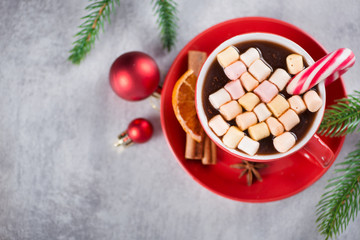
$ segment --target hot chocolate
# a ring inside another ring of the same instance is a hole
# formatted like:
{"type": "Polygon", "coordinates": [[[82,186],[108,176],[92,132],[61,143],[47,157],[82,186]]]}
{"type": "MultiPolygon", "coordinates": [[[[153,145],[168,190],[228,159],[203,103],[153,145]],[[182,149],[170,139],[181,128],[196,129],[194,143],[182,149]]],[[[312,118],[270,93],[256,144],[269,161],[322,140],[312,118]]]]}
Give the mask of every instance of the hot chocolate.
{"type": "MultiPolygon", "coordinates": [[[[280,45],[266,41],[251,41],[241,43],[223,51],[229,58],[224,57],[213,61],[208,70],[204,84],[202,97],[206,116],[209,122],[214,118],[214,123],[208,122],[214,132],[225,141],[232,138],[227,135],[236,136],[243,139],[235,149],[242,150],[240,145],[250,144],[254,141],[260,143],[255,154],[266,155],[278,153],[282,147],[275,148],[276,141],[282,141],[280,137],[294,139],[298,142],[305,136],[310,129],[317,113],[308,110],[303,100],[307,100],[302,95],[290,96],[285,90],[285,85],[280,81],[275,80],[275,75],[279,75],[278,79],[292,77],[292,71],[298,71],[296,62],[299,55],[280,45]],[[241,52],[240,59],[235,62],[231,61],[231,55],[236,55],[236,51],[241,52]],[[218,125],[213,129],[210,124],[218,125]],[[229,126],[225,126],[222,121],[226,122],[229,126]],[[222,98],[222,103],[216,100],[222,98]],[[275,132],[282,128],[280,133],[275,132]],[[215,96],[211,97],[214,93],[219,96],[215,96]],[[221,137],[228,132],[226,137],[221,137]],[[284,132],[289,134],[280,135],[284,132]],[[256,57],[257,53],[260,58],[256,57]],[[238,83],[239,87],[235,87],[238,83]]],[[[310,92],[304,93],[309,95],[318,94],[317,85],[310,92]]],[[[302,67],[306,67],[308,63],[304,62],[302,67]]]]}

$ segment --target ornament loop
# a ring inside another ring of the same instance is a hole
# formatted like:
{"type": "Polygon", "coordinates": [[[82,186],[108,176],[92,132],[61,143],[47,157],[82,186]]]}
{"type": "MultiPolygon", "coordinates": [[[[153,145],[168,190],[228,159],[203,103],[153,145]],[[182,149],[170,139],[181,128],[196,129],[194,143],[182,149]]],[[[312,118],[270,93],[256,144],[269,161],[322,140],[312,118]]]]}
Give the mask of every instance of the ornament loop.
{"type": "Polygon", "coordinates": [[[160,112],[160,107],[158,106],[159,104],[159,100],[157,99],[153,99],[156,97],[153,97],[149,98],[150,103],[152,108],[160,112]]]}
{"type": "Polygon", "coordinates": [[[157,89],[151,94],[151,96],[157,99],[160,99],[162,90],[162,86],[159,85],[157,89]]]}
{"type": "Polygon", "coordinates": [[[160,102],[162,87],[159,85],[157,89],[152,93],[149,99],[150,103],[152,108],[158,111],[160,111],[159,100],[160,102]]]}

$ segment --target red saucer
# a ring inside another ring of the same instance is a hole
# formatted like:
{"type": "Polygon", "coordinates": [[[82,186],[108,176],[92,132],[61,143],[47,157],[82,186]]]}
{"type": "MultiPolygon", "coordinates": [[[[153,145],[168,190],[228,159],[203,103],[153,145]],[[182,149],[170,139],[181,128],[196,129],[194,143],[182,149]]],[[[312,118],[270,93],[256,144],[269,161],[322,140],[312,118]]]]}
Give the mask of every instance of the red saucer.
{"type": "MultiPolygon", "coordinates": [[[[218,148],[218,163],[213,166],[203,166],[199,161],[184,160],[185,134],[174,114],[171,100],[173,87],[178,78],[187,70],[187,54],[189,50],[197,50],[204,51],[209,54],[222,42],[236,35],[253,32],[266,32],[280,35],[294,41],[306,50],[312,56],[315,61],[327,54],[326,50],[314,39],[308,34],[293,25],[274,19],[259,17],[248,17],[230,20],[216,25],[202,32],[187,44],[178,55],[170,68],[163,87],[161,99],[161,124],[168,143],[180,165],[200,184],[215,193],[234,200],[249,202],[266,202],[280,200],[291,196],[307,188],[319,179],[329,168],[324,169],[295,153],[287,158],[271,162],[267,168],[260,171],[264,182],[255,182],[250,188],[246,184],[246,178],[238,178],[240,171],[229,167],[233,163],[242,161],[235,157],[218,148]]],[[[341,79],[326,87],[327,98],[326,105],[334,104],[334,100],[347,96],[342,79],[341,79]]],[[[336,138],[320,137],[332,149],[337,158],[346,137],[336,138]]]]}

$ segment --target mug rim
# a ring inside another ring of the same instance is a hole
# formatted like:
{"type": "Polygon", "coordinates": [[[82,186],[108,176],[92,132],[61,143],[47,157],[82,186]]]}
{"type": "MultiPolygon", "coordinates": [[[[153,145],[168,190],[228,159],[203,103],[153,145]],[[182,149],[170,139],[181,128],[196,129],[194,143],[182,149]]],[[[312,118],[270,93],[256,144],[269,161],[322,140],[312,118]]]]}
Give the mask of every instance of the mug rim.
{"type": "Polygon", "coordinates": [[[322,120],[324,114],[326,98],[325,87],[324,81],[318,84],[319,95],[323,101],[323,104],[316,114],[315,118],[310,129],[307,134],[288,151],[284,153],[277,153],[266,155],[257,155],[251,156],[239,150],[229,148],[224,145],[220,137],[219,137],[210,129],[203,105],[202,97],[204,84],[206,75],[210,66],[215,59],[217,54],[229,46],[241,43],[242,42],[259,40],[272,42],[288,48],[294,52],[301,54],[309,65],[313,65],[314,61],[310,55],[300,46],[296,43],[286,38],[276,34],[264,33],[258,32],[256,33],[248,33],[235,36],[223,42],[217,47],[212,52],[207,58],[201,69],[197,80],[195,94],[195,102],[197,115],[205,132],[216,145],[227,152],[237,157],[240,157],[248,159],[252,161],[271,161],[286,157],[298,151],[304,147],[315,134],[322,120]]]}

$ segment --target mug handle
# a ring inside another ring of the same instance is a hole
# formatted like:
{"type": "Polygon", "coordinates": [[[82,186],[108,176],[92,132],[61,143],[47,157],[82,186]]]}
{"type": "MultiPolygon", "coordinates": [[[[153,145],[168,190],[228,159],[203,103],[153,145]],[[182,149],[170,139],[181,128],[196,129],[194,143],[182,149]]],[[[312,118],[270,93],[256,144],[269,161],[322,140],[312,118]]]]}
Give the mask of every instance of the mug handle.
{"type": "Polygon", "coordinates": [[[334,154],[330,148],[321,140],[319,136],[315,134],[309,141],[299,152],[302,155],[307,159],[319,165],[324,168],[328,167],[331,162],[332,162],[334,158],[334,154]]]}

